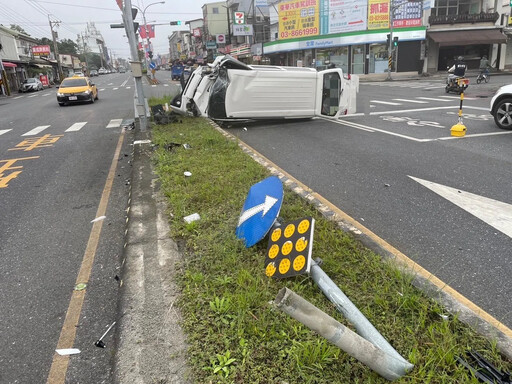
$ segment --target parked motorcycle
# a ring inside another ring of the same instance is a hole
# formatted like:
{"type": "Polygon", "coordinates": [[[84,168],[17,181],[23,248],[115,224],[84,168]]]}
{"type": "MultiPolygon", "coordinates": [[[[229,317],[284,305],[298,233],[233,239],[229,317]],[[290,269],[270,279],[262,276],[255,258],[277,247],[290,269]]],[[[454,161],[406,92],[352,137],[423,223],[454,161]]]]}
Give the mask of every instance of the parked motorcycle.
{"type": "Polygon", "coordinates": [[[446,93],[453,92],[459,94],[463,93],[468,87],[469,85],[469,81],[470,80],[465,77],[455,77],[449,76],[447,79],[447,84],[445,88],[446,93]]]}

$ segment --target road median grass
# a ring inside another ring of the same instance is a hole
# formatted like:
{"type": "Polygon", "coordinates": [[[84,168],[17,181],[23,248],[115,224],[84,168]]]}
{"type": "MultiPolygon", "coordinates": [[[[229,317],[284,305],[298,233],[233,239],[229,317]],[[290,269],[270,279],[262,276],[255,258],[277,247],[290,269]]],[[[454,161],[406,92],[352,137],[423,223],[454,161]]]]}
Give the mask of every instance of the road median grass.
{"type": "MultiPolygon", "coordinates": [[[[184,257],[179,269],[181,296],[178,304],[183,316],[183,326],[189,342],[189,362],[195,383],[384,383],[388,381],[282,312],[275,310],[271,303],[281,288],[288,287],[343,324],[354,330],[307,275],[280,280],[268,278],[265,274],[264,264],[268,238],[248,249],[234,234],[249,187],[271,175],[269,171],[257,163],[242,150],[235,141],[226,138],[203,118],[180,118],[178,123],[153,126],[151,133],[155,150],[153,156],[154,168],[159,178],[162,192],[168,201],[171,236],[179,245],[184,257]],[[202,219],[187,224],[183,217],[197,212],[202,219]]],[[[498,351],[495,344],[476,333],[412,285],[413,277],[363,246],[358,240],[321,215],[312,205],[286,187],[280,216],[284,222],[310,216],[315,217],[313,256],[323,259],[322,268],[398,352],[416,366],[398,383],[478,383],[471,373],[457,362],[456,356],[463,356],[469,349],[478,351],[499,368],[510,371],[512,366],[498,351]]],[[[163,104],[167,101],[152,99],[149,104],[163,104]]]]}

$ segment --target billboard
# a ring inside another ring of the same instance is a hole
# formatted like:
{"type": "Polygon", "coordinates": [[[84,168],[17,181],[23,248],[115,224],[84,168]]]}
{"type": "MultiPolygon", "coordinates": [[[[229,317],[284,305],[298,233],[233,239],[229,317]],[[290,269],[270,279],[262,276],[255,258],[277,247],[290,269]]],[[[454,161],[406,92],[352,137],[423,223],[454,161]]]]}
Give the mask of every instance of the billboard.
{"type": "Polygon", "coordinates": [[[389,28],[389,22],[390,0],[368,0],[368,30],[382,29],[389,28]]]}
{"type": "Polygon", "coordinates": [[[320,31],[319,24],[319,4],[320,0],[296,0],[294,1],[283,2],[278,4],[279,30],[279,39],[288,39],[319,35],[320,31]]]}
{"type": "Polygon", "coordinates": [[[422,20],[421,22],[423,4],[420,2],[408,2],[396,7],[393,11],[393,27],[396,28],[413,27],[422,25],[422,20]]]}
{"type": "Polygon", "coordinates": [[[50,56],[50,46],[48,45],[42,45],[38,46],[33,46],[32,48],[32,52],[33,56],[50,56]]]}
{"type": "Polygon", "coordinates": [[[324,34],[340,33],[363,30],[367,28],[368,5],[367,0],[328,0],[321,3],[321,33],[324,34]]]}

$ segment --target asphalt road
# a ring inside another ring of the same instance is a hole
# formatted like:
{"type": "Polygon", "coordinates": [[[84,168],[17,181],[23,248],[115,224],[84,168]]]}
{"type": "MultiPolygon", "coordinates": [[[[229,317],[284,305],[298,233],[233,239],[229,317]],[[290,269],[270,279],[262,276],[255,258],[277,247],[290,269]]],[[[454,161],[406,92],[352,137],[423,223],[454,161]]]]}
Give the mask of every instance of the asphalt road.
{"type": "Polygon", "coordinates": [[[123,121],[133,118],[133,77],[129,73],[105,75],[93,78],[99,89],[99,100],[94,103],[59,107],[56,100],[56,88],[0,99],[0,187],[0,269],[0,337],[4,344],[0,351],[0,383],[45,383],[48,377],[60,335],[71,337],[76,328],[76,336],[68,345],[81,350],[80,354],[72,356],[67,371],[67,382],[94,383],[109,382],[114,346],[113,331],[105,337],[106,349],[95,347],[94,343],[116,318],[118,283],[115,279],[119,269],[124,240],[124,233],[129,190],[131,143],[130,138],[133,132],[126,130],[124,140],[120,142],[123,121]],[[91,251],[94,261],[81,310],[69,307],[78,275],[90,241],[96,240],[91,233],[107,181],[111,165],[115,165],[115,173],[100,234],[97,238],[97,248],[91,251]],[[70,330],[62,330],[68,312],[80,315],[78,324],[70,330]],[[114,156],[119,144],[120,156],[114,156]]]}
{"type": "Polygon", "coordinates": [[[510,261],[512,245],[510,224],[496,220],[500,213],[511,214],[512,146],[512,131],[502,131],[496,127],[488,111],[490,99],[499,86],[512,82],[511,76],[494,76],[488,84],[471,84],[466,93],[463,105],[463,121],[468,130],[465,138],[453,138],[449,129],[458,122],[459,95],[445,93],[443,79],[361,83],[356,115],[344,117],[338,121],[319,119],[302,122],[285,122],[233,126],[228,130],[290,174],[338,207],[511,329],[512,265],[510,261]]]}

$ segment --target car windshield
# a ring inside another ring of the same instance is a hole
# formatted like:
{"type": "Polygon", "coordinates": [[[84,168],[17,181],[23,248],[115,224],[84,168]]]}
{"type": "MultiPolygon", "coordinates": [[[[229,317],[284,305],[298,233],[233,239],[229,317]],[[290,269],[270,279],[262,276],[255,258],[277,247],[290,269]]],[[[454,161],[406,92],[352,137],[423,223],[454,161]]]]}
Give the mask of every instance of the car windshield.
{"type": "Polygon", "coordinates": [[[61,83],[60,87],[62,88],[71,87],[86,86],[87,84],[87,83],[86,79],[82,79],[73,79],[65,80],[61,83]]]}
{"type": "Polygon", "coordinates": [[[29,78],[25,80],[24,83],[36,83],[36,79],[34,78],[29,78]]]}

